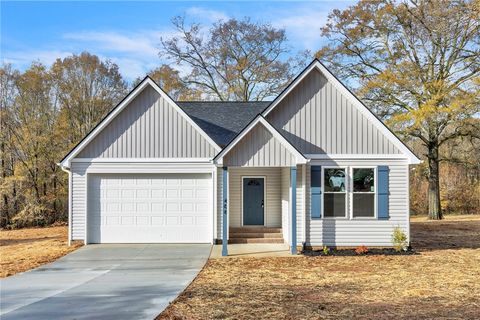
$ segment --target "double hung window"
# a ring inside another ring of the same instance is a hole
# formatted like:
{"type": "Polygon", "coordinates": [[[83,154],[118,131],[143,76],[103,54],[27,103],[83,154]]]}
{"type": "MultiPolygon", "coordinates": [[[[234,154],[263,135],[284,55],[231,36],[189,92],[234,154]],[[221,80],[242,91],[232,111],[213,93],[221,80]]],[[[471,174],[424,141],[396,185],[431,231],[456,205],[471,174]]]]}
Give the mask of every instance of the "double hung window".
{"type": "Polygon", "coordinates": [[[368,168],[362,167],[351,167],[347,168],[337,167],[323,167],[322,184],[323,197],[322,199],[323,217],[328,218],[376,218],[376,169],[373,167],[368,168]]]}

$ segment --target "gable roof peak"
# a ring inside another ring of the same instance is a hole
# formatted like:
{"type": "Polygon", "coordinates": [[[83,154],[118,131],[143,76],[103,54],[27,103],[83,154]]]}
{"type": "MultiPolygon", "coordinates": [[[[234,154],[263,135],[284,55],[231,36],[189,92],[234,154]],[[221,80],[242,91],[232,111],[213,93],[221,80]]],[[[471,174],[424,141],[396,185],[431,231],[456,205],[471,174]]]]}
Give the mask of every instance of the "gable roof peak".
{"type": "Polygon", "coordinates": [[[151,87],[162,97],[204,137],[217,151],[221,150],[219,145],[194,121],[190,117],[183,109],[179,107],[177,103],[164,91],[158,85],[148,74],[144,79],[131,90],[104,118],[79,142],[74,148],[70,150],[60,162],[59,165],[63,168],[70,168],[71,160],[81,152],[105,127],[122,111],[129,105],[131,101],[137,97],[147,86],[151,87]]]}
{"type": "Polygon", "coordinates": [[[258,114],[242,131],[238,133],[233,140],[214,157],[213,161],[217,164],[221,164],[225,155],[230,152],[230,150],[242,140],[245,135],[258,125],[263,125],[264,128],[271,133],[273,137],[279,141],[296,159],[298,164],[303,164],[308,162],[308,159],[292,144],[274,127],[261,115],[263,114],[258,114]]]}
{"type": "Polygon", "coordinates": [[[348,88],[317,58],[314,58],[310,64],[282,91],[262,113],[262,116],[266,117],[285,98],[313,69],[318,69],[331,85],[334,87],[360,112],[402,152],[408,159],[410,164],[419,164],[421,161],[399,137],[389,128],[348,88]]]}

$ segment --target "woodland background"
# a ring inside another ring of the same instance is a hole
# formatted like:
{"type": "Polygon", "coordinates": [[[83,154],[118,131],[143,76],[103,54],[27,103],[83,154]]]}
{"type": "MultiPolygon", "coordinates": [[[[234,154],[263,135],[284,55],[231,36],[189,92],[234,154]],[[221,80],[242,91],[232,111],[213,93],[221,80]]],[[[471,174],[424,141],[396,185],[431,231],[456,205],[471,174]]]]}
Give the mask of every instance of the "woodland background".
{"type": "MultiPolygon", "coordinates": [[[[430,214],[432,218],[441,218],[443,214],[475,214],[480,212],[480,41],[480,19],[478,1],[446,1],[362,1],[344,11],[333,11],[319,35],[328,38],[328,45],[315,52],[294,52],[287,44],[285,30],[275,28],[267,23],[252,22],[249,18],[219,21],[207,30],[198,24],[186,24],[181,16],[172,20],[177,36],[161,40],[160,56],[169,58],[175,63],[159,66],[148,74],[175,100],[272,100],[315,55],[330,68],[425,161],[410,169],[411,214],[430,214]],[[175,64],[187,67],[184,75],[174,68],[175,64]]],[[[121,75],[117,65],[86,52],[58,60],[49,67],[34,61],[26,71],[20,71],[7,64],[0,67],[0,228],[11,228],[49,225],[68,221],[68,176],[57,164],[69,150],[89,132],[141,79],[128,83],[121,75]]]]}

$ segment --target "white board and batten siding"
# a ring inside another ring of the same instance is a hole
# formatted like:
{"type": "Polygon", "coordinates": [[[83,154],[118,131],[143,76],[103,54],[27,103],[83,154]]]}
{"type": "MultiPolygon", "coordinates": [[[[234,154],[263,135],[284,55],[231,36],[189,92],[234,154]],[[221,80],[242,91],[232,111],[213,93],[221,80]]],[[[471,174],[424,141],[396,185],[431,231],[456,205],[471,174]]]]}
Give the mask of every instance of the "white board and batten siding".
{"type": "Polygon", "coordinates": [[[296,158],[279,140],[275,138],[269,130],[261,123],[257,123],[242,139],[239,143],[234,146],[223,158],[223,165],[236,167],[240,166],[245,167],[274,167],[291,166],[296,164],[296,158]]]}
{"type": "Polygon", "coordinates": [[[400,150],[370,121],[333,85],[317,69],[314,69],[281,101],[265,118],[301,152],[306,155],[311,154],[401,154],[400,150]]]}
{"type": "MultiPolygon", "coordinates": [[[[396,160],[328,160],[322,161],[318,160],[312,161],[311,165],[332,166],[348,167],[365,166],[377,167],[378,166],[389,166],[389,218],[380,220],[376,218],[351,219],[350,217],[345,219],[341,218],[334,219],[324,218],[311,218],[310,213],[311,200],[310,197],[310,166],[307,166],[306,192],[307,218],[307,245],[316,246],[357,246],[361,245],[372,246],[392,246],[391,237],[394,228],[398,226],[406,233],[409,239],[409,197],[408,193],[409,173],[409,167],[406,160],[396,160]]],[[[347,210],[350,214],[351,201],[347,192],[347,210]]]]}
{"type": "Polygon", "coordinates": [[[120,158],[124,159],[139,158],[213,158],[216,153],[214,146],[182,115],[164,98],[150,86],[148,86],[140,93],[78,154],[76,158],[120,158]]]}

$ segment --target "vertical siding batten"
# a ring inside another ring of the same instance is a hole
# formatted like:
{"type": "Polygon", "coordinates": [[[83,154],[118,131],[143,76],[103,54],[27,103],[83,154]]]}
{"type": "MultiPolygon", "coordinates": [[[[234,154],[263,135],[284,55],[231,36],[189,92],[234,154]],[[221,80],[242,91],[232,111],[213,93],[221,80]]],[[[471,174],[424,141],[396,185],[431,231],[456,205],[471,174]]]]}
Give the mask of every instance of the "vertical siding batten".
{"type": "Polygon", "coordinates": [[[155,157],[166,158],[183,158],[192,157],[199,158],[214,157],[216,152],[214,147],[181,115],[162,97],[152,87],[147,87],[102,130],[79,154],[76,158],[147,158],[155,157]]]}
{"type": "Polygon", "coordinates": [[[372,123],[335,87],[317,70],[313,70],[276,107],[266,116],[268,121],[279,130],[285,133],[286,138],[304,154],[319,154],[323,153],[338,154],[397,154],[401,152],[372,123]],[[315,122],[309,122],[308,116],[315,118],[315,122]],[[381,144],[389,146],[385,149],[381,144]],[[309,123],[311,123],[311,128],[307,128],[309,123]]]}
{"type": "Polygon", "coordinates": [[[238,167],[242,166],[253,167],[267,167],[271,166],[276,167],[282,167],[296,165],[296,159],[287,148],[274,137],[263,124],[259,123],[247,133],[237,145],[236,145],[224,156],[223,161],[224,165],[229,166],[234,166],[238,167]]]}

